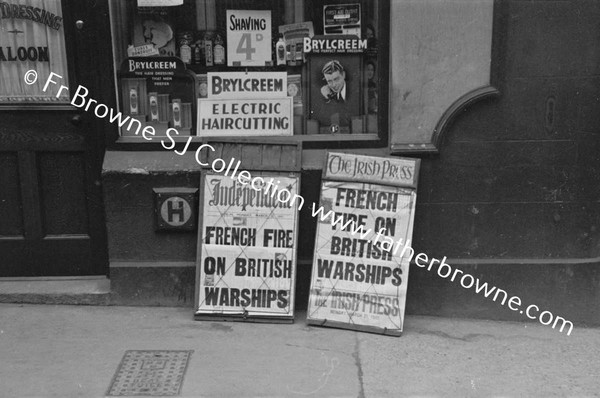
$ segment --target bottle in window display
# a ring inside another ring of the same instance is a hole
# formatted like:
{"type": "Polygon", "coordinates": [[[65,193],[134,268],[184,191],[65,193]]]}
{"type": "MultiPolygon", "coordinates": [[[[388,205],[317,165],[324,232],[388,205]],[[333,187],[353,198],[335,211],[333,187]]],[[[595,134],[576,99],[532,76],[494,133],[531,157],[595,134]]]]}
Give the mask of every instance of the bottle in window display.
{"type": "Polygon", "coordinates": [[[192,50],[190,46],[192,40],[192,36],[191,32],[185,32],[181,33],[179,37],[179,54],[182,61],[186,64],[191,64],[192,56],[192,50]]]}
{"type": "Polygon", "coordinates": [[[150,117],[150,121],[159,121],[158,104],[158,95],[156,92],[152,92],[150,93],[149,94],[149,99],[150,117]]]}
{"type": "Polygon", "coordinates": [[[296,64],[296,47],[295,43],[286,43],[286,56],[287,64],[290,66],[295,66],[296,64]]]}
{"type": "Polygon", "coordinates": [[[213,52],[213,41],[208,32],[206,32],[204,36],[205,56],[205,60],[206,66],[212,66],[214,65],[213,52]]]}
{"type": "Polygon", "coordinates": [[[173,127],[178,128],[182,127],[181,118],[181,100],[179,99],[174,99],[172,103],[172,115],[173,127]]]}
{"type": "Polygon", "coordinates": [[[192,47],[192,63],[196,65],[201,65],[202,63],[202,44],[200,41],[196,41],[194,45],[192,47]]]}
{"type": "Polygon", "coordinates": [[[181,46],[180,51],[180,57],[182,61],[186,64],[191,64],[192,54],[192,50],[190,46],[186,43],[181,46]]]}
{"type": "Polygon", "coordinates": [[[278,42],[276,44],[276,55],[277,65],[285,65],[286,63],[286,53],[285,42],[282,35],[280,33],[278,42]]]}
{"type": "Polygon", "coordinates": [[[216,34],[215,38],[214,51],[214,63],[217,65],[221,65],[225,64],[225,49],[223,40],[220,34],[216,34]]]}
{"type": "Polygon", "coordinates": [[[131,88],[130,91],[129,96],[130,110],[130,114],[133,115],[138,115],[138,96],[137,89],[135,88],[131,88]]]}
{"type": "Polygon", "coordinates": [[[303,43],[302,41],[298,41],[296,44],[296,49],[295,54],[296,60],[295,58],[296,64],[300,65],[302,64],[304,60],[303,49],[303,43]]]}
{"type": "Polygon", "coordinates": [[[195,35],[196,41],[195,39],[195,44],[192,57],[194,64],[199,65],[205,65],[205,58],[204,37],[203,32],[197,31],[195,35]]]}

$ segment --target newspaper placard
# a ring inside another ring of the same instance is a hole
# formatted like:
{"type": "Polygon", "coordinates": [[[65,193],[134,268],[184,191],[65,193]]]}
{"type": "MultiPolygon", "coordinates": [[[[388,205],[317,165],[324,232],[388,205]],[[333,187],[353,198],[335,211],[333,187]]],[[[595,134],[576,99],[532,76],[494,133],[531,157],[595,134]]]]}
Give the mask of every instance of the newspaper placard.
{"type": "MultiPolygon", "coordinates": [[[[247,185],[243,185],[229,177],[206,172],[203,176],[202,222],[199,245],[196,315],[227,315],[248,317],[293,318],[296,269],[297,225],[297,208],[276,198],[265,184],[260,192],[247,185]]],[[[266,182],[272,177],[280,187],[284,187],[294,195],[298,193],[299,177],[274,176],[262,176],[266,182]]]]}
{"type": "Polygon", "coordinates": [[[284,136],[293,134],[293,97],[288,97],[276,99],[254,99],[238,100],[234,99],[226,100],[198,99],[198,107],[197,130],[199,136],[260,136],[265,135],[284,136]]]}
{"type": "Polygon", "coordinates": [[[263,66],[272,64],[271,14],[271,10],[226,10],[227,32],[227,60],[228,66],[263,66]]]}
{"type": "MultiPolygon", "coordinates": [[[[416,193],[414,189],[398,186],[361,182],[323,180],[320,201],[324,215],[331,211],[338,223],[332,223],[331,217],[318,219],[307,319],[312,324],[378,332],[395,336],[402,333],[409,267],[409,250],[413,227],[416,193]]],[[[414,162],[413,168],[418,171],[418,160],[406,160],[414,162]]],[[[328,153],[328,163],[334,156],[340,154],[328,153]]],[[[350,157],[360,159],[362,155],[343,155],[350,157]]],[[[349,165],[346,172],[351,173],[349,165]]]]}

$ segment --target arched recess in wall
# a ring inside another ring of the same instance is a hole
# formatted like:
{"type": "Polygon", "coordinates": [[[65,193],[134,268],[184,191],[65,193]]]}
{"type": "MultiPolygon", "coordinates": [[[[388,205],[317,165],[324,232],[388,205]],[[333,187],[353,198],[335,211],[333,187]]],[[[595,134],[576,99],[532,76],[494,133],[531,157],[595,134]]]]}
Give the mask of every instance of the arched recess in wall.
{"type": "Polygon", "coordinates": [[[497,88],[501,67],[502,29],[503,0],[453,0],[441,2],[437,0],[396,0],[391,2],[391,14],[395,19],[390,25],[390,144],[392,154],[425,153],[438,152],[442,138],[455,116],[477,101],[501,94],[497,88]]]}

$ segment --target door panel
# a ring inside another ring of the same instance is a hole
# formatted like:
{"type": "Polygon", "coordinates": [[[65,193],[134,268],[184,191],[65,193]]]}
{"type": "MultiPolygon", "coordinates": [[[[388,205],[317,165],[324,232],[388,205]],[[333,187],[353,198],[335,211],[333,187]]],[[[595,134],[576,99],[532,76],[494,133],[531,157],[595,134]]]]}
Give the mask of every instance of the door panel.
{"type": "Polygon", "coordinates": [[[22,237],[24,233],[22,218],[21,200],[19,179],[18,166],[18,157],[16,152],[0,152],[0,180],[1,184],[0,189],[0,236],[22,237]]]}
{"type": "MultiPolygon", "coordinates": [[[[2,166],[2,189],[0,193],[0,254],[0,276],[54,276],[106,274],[106,265],[91,261],[95,255],[99,259],[106,258],[106,252],[92,253],[91,239],[103,239],[103,225],[97,225],[101,215],[91,216],[91,212],[100,210],[90,205],[90,200],[101,200],[94,192],[97,178],[89,173],[87,166],[91,160],[86,157],[85,140],[81,140],[78,151],[65,151],[49,150],[54,144],[45,145],[35,131],[21,132],[20,138],[28,138],[14,147],[15,151],[3,151],[0,160],[2,166]],[[35,150],[23,150],[25,146],[35,150]]],[[[3,145],[8,150],[10,145],[3,145]]]]}
{"type": "Polygon", "coordinates": [[[37,157],[41,207],[44,218],[44,231],[47,236],[77,234],[87,235],[89,231],[88,212],[85,188],[85,157],[83,152],[38,152],[37,157]]]}

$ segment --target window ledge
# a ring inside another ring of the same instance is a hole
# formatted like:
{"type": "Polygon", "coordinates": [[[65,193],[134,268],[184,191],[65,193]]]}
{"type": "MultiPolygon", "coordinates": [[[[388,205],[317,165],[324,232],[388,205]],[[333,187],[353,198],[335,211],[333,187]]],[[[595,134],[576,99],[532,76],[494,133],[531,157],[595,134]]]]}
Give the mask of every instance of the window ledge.
{"type": "Polygon", "coordinates": [[[177,155],[174,151],[166,150],[160,151],[106,151],[104,158],[102,171],[102,175],[118,173],[147,175],[154,172],[171,173],[200,172],[201,166],[195,161],[195,152],[189,152],[182,155],[177,155]]]}
{"type": "MultiPolygon", "coordinates": [[[[378,134],[324,134],[322,135],[306,135],[284,136],[255,136],[251,137],[229,136],[225,137],[219,136],[192,136],[192,143],[199,143],[218,140],[219,141],[247,143],[248,142],[267,142],[274,143],[283,142],[287,143],[292,142],[333,142],[348,141],[352,142],[361,141],[374,141],[379,140],[378,134]]],[[[141,144],[165,142],[165,145],[170,146],[173,141],[177,143],[183,143],[187,142],[190,136],[180,136],[169,138],[166,136],[151,136],[151,140],[146,139],[141,136],[122,136],[118,138],[117,143],[137,143],[141,144]]]]}

